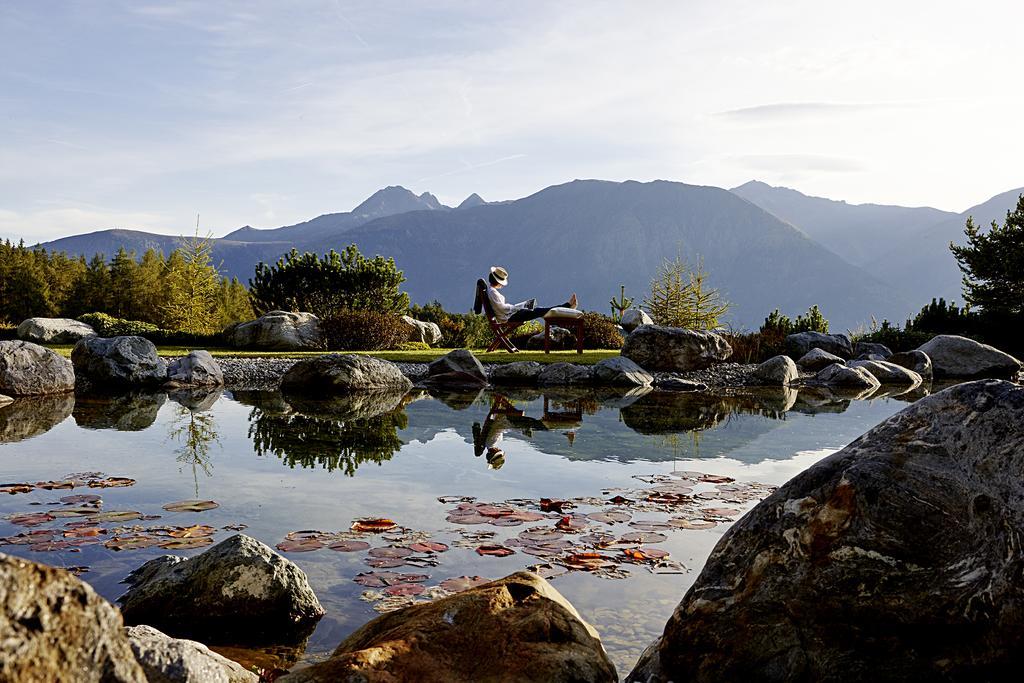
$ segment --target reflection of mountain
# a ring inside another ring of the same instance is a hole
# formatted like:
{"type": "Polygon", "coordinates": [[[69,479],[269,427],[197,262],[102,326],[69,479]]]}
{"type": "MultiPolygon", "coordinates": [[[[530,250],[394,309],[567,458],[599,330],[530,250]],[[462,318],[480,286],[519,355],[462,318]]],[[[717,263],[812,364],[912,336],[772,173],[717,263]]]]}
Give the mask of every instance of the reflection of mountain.
{"type": "Polygon", "coordinates": [[[88,429],[111,429],[119,431],[142,431],[154,423],[160,408],[165,402],[167,397],[165,393],[145,392],[132,392],[124,394],[78,394],[75,399],[73,415],[77,426],[88,429]]]}
{"type": "Polygon", "coordinates": [[[71,415],[75,405],[75,396],[71,393],[53,395],[19,398],[0,408],[0,443],[14,443],[43,434],[62,422],[71,415]]]}
{"type": "Polygon", "coordinates": [[[353,476],[360,465],[367,462],[381,463],[392,458],[403,445],[396,431],[405,428],[407,424],[401,393],[372,393],[356,394],[324,400],[259,392],[235,392],[235,399],[254,406],[249,417],[249,435],[259,456],[271,453],[282,459],[289,467],[323,468],[329,471],[342,470],[347,476],[353,476]]]}

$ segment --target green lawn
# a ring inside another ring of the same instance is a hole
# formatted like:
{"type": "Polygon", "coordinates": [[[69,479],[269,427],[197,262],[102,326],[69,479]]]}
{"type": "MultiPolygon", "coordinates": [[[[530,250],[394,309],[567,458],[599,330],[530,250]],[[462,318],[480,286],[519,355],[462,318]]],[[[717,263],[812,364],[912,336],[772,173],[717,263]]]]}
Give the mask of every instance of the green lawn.
{"type": "MultiPolygon", "coordinates": [[[[481,350],[473,350],[476,357],[484,363],[504,363],[520,361],[535,361],[543,363],[568,362],[590,365],[603,359],[618,356],[618,350],[586,350],[582,355],[572,351],[553,351],[549,354],[539,351],[522,351],[516,354],[511,354],[503,351],[499,352],[486,353],[481,350]]],[[[403,351],[354,352],[397,362],[429,362],[448,353],[451,349],[433,349],[403,351]]],[[[326,352],[315,351],[295,352],[248,351],[225,348],[207,348],[214,357],[253,358],[301,358],[321,355],[326,352]]],[[[189,347],[173,346],[160,346],[157,351],[163,356],[184,355],[193,349],[189,347]]],[[[73,345],[57,345],[49,347],[65,356],[69,356],[73,345]]]]}

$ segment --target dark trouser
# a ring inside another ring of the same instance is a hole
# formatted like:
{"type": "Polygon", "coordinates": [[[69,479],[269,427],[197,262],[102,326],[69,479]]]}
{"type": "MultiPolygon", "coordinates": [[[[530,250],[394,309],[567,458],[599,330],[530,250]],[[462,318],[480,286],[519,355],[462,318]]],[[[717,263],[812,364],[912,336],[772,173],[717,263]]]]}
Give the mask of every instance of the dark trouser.
{"type": "Polygon", "coordinates": [[[571,308],[569,301],[554,307],[536,307],[532,309],[524,309],[516,311],[509,317],[508,322],[521,323],[536,319],[541,318],[554,308],[560,307],[571,308]]]}

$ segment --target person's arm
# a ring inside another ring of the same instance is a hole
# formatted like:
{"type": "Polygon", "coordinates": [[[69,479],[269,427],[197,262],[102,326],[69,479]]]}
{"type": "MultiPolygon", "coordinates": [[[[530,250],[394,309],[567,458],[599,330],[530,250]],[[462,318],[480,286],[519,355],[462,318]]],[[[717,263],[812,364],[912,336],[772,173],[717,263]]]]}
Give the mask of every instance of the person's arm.
{"type": "Polygon", "coordinates": [[[488,287],[487,291],[492,310],[497,314],[506,317],[510,316],[516,309],[516,307],[507,303],[502,295],[494,287],[488,287]]]}

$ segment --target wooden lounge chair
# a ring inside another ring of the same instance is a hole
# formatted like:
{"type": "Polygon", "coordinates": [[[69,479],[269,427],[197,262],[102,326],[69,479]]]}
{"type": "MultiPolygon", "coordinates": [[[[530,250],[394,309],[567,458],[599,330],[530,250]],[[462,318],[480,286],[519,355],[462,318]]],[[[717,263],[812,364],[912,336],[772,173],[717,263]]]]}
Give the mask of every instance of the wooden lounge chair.
{"type": "Polygon", "coordinates": [[[474,306],[474,312],[485,316],[496,338],[487,349],[487,352],[492,352],[503,346],[509,353],[516,353],[520,350],[511,342],[510,335],[524,323],[500,322],[496,319],[487,294],[487,283],[482,279],[477,279],[474,306]]]}

